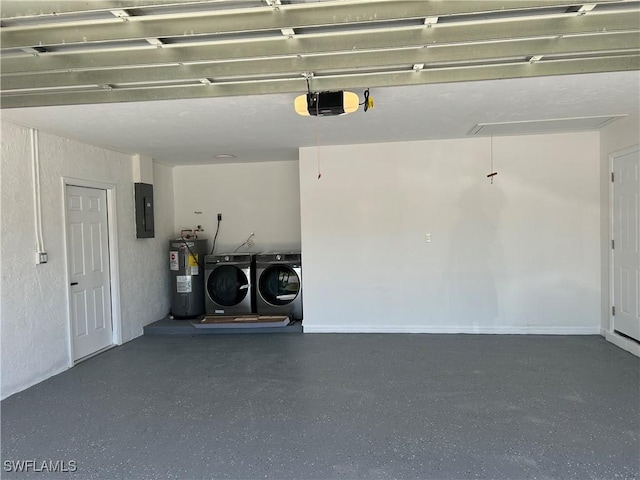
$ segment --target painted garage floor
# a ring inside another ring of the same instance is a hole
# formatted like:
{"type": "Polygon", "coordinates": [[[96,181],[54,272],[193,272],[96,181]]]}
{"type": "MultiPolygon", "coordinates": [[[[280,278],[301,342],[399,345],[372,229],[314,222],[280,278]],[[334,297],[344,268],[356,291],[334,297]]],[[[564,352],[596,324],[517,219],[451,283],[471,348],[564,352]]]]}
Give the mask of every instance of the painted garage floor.
{"type": "Polygon", "coordinates": [[[635,479],[640,475],[640,360],[599,337],[523,336],[329,334],[247,335],[178,337],[142,337],[85,362],[72,369],[2,401],[2,478],[163,479],[334,479],[467,479],[635,479]],[[7,463],[34,459],[41,469],[42,462],[75,462],[75,473],[12,473],[7,463]]]}

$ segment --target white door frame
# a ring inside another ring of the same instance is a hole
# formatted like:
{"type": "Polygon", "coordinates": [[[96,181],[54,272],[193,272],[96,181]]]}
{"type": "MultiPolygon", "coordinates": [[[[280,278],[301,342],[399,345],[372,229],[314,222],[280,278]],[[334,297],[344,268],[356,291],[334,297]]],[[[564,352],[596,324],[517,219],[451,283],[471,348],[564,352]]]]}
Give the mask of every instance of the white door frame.
{"type": "MultiPolygon", "coordinates": [[[[615,293],[614,288],[614,259],[615,249],[611,249],[611,244],[614,239],[614,188],[609,178],[609,234],[608,238],[609,258],[609,295],[608,320],[605,332],[605,338],[619,347],[624,349],[635,355],[640,357],[640,347],[637,343],[618,334],[614,330],[614,317],[612,311],[614,304],[614,297],[615,293]]],[[[613,171],[613,164],[615,159],[640,150],[640,144],[628,148],[610,153],[608,156],[609,160],[609,176],[613,171]]]]}
{"type": "MultiPolygon", "coordinates": [[[[108,240],[111,298],[112,332],[112,345],[122,345],[122,325],[119,282],[119,267],[117,241],[116,194],[116,185],[113,184],[69,177],[63,177],[62,182],[64,234],[66,271],[65,278],[67,286],[70,282],[69,267],[67,220],[67,186],[76,186],[106,190],[107,203],[108,240]]],[[[74,347],[71,308],[72,302],[70,289],[68,289],[67,304],[67,323],[69,367],[73,367],[75,363],[74,358],[74,347]]]]}

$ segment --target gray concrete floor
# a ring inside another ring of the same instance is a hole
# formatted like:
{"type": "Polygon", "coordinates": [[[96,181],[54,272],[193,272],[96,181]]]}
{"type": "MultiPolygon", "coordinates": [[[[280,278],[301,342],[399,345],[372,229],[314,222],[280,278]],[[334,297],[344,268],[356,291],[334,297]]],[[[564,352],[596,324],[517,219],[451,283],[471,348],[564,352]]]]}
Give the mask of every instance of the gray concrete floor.
{"type": "Polygon", "coordinates": [[[260,335],[142,337],[94,358],[2,402],[2,478],[189,479],[219,478],[248,479],[389,479],[393,478],[448,479],[484,478],[525,479],[631,479],[639,477],[640,439],[639,359],[598,337],[430,335],[260,335]],[[7,461],[30,460],[76,462],[76,473],[19,475],[7,471],[7,461]]]}

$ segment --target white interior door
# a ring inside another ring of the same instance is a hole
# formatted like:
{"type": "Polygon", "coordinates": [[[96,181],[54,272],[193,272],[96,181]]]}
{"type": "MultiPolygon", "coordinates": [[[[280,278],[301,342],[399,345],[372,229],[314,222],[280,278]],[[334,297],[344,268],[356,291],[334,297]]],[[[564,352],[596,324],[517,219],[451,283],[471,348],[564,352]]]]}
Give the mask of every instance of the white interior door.
{"type": "Polygon", "coordinates": [[[613,165],[614,181],[612,186],[613,190],[613,237],[614,241],[613,258],[613,301],[615,309],[613,320],[613,326],[614,330],[640,341],[640,151],[636,150],[613,159],[613,165]]]}
{"type": "Polygon", "coordinates": [[[107,204],[107,190],[68,185],[66,189],[67,229],[67,245],[69,264],[70,297],[71,301],[70,311],[73,342],[73,359],[77,360],[92,354],[113,344],[113,329],[112,322],[109,262],[107,204]]]}

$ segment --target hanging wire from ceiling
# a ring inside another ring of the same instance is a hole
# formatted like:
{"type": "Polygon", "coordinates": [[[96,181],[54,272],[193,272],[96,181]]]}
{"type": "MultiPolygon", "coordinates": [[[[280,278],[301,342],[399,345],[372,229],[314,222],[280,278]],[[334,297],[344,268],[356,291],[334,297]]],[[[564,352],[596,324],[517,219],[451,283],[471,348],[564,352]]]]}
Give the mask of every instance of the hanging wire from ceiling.
{"type": "Polygon", "coordinates": [[[493,184],[494,182],[494,178],[498,173],[494,171],[493,147],[493,133],[490,137],[490,172],[492,172],[487,175],[487,178],[490,178],[490,183],[493,184]]]}
{"type": "MultiPolygon", "coordinates": [[[[322,176],[320,165],[320,117],[316,116],[316,122],[317,151],[317,179],[320,180],[322,176]]],[[[317,106],[315,107],[318,108],[317,106]]],[[[317,105],[317,101],[316,104],[317,105]]]]}
{"type": "MultiPolygon", "coordinates": [[[[316,98],[315,104],[316,106],[316,136],[317,158],[317,180],[320,180],[322,176],[320,165],[320,129],[319,102],[316,98]]],[[[310,86],[310,80],[311,74],[305,76],[307,85],[307,89],[308,95],[317,95],[317,93],[312,93],[310,86]]]]}

